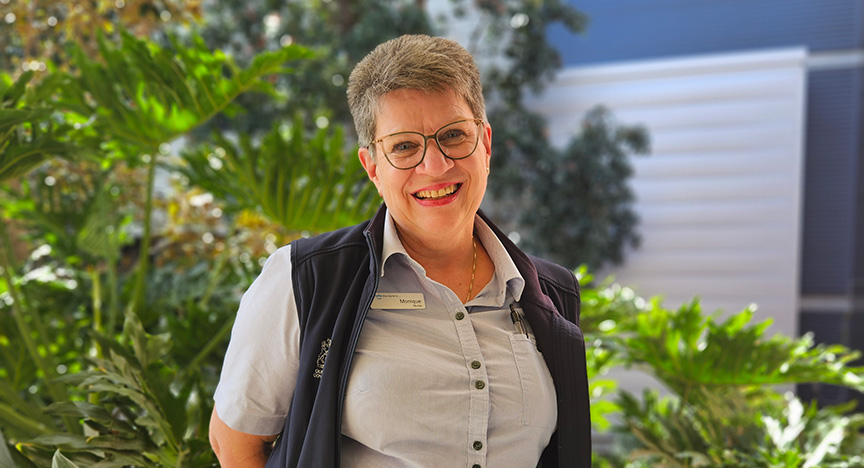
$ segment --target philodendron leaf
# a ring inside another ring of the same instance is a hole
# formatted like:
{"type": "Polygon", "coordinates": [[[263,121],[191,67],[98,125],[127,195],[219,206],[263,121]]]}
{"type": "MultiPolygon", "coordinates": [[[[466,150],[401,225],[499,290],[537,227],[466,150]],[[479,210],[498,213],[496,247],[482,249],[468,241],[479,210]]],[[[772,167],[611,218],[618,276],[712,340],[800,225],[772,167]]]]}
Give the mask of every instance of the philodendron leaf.
{"type": "Polygon", "coordinates": [[[842,346],[814,345],[812,336],[807,335],[797,338],[780,335],[767,336],[766,331],[771,322],[751,323],[755,308],[749,307],[721,322],[716,315],[705,315],[701,311],[697,300],[675,310],[667,309],[657,302],[652,301],[651,308],[640,313],[634,323],[634,335],[624,339],[630,363],[650,366],[654,374],[673,390],[681,394],[698,392],[719,386],[739,387],[796,383],[819,382],[846,386],[861,391],[864,387],[861,377],[864,367],[847,366],[861,354],[842,346]]]}
{"type": "Polygon", "coordinates": [[[292,45],[257,55],[248,69],[240,69],[231,57],[218,51],[211,51],[200,37],[192,37],[189,44],[181,44],[172,38],[170,47],[161,46],[123,31],[119,45],[99,37],[100,59],[91,59],[74,43],[71,52],[78,71],[65,90],[65,99],[79,111],[95,117],[94,126],[118,139],[128,142],[143,151],[150,151],[188,132],[228,108],[237,96],[248,91],[272,92],[272,86],[264,78],[268,75],[289,72],[286,63],[310,56],[310,52],[299,46],[292,45]]]}
{"type": "Polygon", "coordinates": [[[58,449],[53,456],[52,463],[52,468],[79,468],[79,466],[75,464],[67,458],[61,454],[61,453],[58,449]]]}
{"type": "Polygon", "coordinates": [[[55,157],[75,159],[90,158],[97,151],[102,140],[87,127],[86,118],[61,110],[53,98],[67,84],[67,75],[59,72],[46,75],[37,84],[31,81],[33,72],[24,73],[10,86],[11,78],[8,74],[0,72],[0,182],[21,177],[44,161],[55,157]]]}
{"type": "Polygon", "coordinates": [[[177,168],[188,176],[192,183],[229,202],[229,209],[237,211],[245,209],[256,210],[290,231],[322,232],[353,224],[369,218],[380,205],[375,186],[370,183],[354,151],[345,150],[343,130],[339,127],[329,127],[312,132],[305,129],[302,119],[298,115],[294,120],[275,127],[258,141],[254,141],[248,134],[242,134],[234,141],[219,133],[214,136],[216,147],[202,147],[184,153],[184,166],[177,168]]]}

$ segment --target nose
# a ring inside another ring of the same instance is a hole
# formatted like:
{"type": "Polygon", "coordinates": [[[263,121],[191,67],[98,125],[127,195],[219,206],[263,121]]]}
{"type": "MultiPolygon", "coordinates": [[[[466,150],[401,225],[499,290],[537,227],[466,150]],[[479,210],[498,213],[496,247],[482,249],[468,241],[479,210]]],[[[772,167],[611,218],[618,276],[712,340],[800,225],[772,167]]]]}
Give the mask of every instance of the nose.
{"type": "Polygon", "coordinates": [[[448,158],[442,153],[433,136],[427,137],[426,152],[422,162],[416,168],[417,172],[432,176],[441,176],[454,166],[454,161],[448,158]]]}

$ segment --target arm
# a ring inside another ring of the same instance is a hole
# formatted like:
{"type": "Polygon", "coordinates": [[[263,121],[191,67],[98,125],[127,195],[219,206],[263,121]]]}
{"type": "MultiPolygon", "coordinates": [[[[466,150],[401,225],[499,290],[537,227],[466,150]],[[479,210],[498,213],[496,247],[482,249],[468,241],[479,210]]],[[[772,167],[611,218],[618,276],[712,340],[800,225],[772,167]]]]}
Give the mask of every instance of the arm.
{"type": "Polygon", "coordinates": [[[274,253],[267,261],[261,274],[243,296],[233,328],[220,379],[214,398],[215,402],[210,424],[210,442],[223,467],[264,467],[271,450],[275,435],[283,430],[295,387],[299,362],[299,328],[295,300],[293,296],[289,248],[283,248],[274,253]]]}
{"type": "Polygon", "coordinates": [[[264,468],[272,447],[272,443],[276,440],[277,435],[262,436],[249,434],[232,429],[218,417],[215,407],[210,419],[209,434],[210,443],[220,463],[223,468],[264,468]]]}

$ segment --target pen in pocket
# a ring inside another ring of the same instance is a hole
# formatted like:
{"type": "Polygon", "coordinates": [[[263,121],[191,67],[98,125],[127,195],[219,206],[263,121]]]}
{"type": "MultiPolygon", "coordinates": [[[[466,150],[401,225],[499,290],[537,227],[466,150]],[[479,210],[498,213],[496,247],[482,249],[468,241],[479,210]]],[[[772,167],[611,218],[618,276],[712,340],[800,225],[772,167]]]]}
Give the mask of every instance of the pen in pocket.
{"type": "Polygon", "coordinates": [[[523,334],[529,339],[529,336],[522,320],[521,316],[515,309],[514,305],[510,303],[510,314],[511,320],[515,326],[517,333],[523,334]]]}

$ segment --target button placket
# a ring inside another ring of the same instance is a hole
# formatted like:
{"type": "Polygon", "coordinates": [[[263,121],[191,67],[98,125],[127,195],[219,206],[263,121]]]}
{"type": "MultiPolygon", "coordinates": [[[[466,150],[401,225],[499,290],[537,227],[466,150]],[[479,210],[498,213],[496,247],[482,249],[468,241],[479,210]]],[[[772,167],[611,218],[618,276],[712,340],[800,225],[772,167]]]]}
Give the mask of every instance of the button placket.
{"type": "Polygon", "coordinates": [[[453,311],[451,315],[468,373],[469,401],[468,430],[466,436],[466,449],[469,454],[469,460],[477,466],[485,465],[486,457],[486,443],[488,435],[488,425],[491,409],[488,384],[488,375],[474,326],[467,310],[458,298],[452,293],[441,295],[446,298],[447,306],[453,311]]]}

